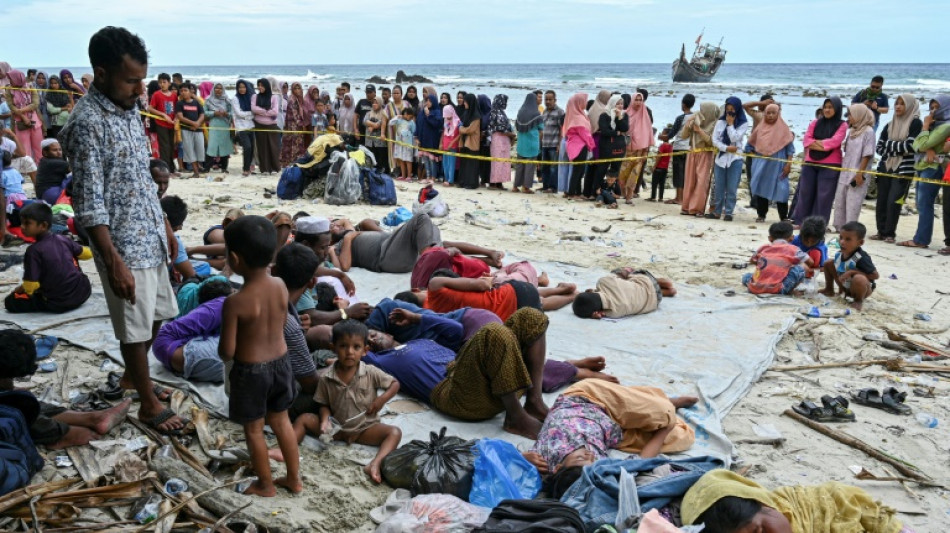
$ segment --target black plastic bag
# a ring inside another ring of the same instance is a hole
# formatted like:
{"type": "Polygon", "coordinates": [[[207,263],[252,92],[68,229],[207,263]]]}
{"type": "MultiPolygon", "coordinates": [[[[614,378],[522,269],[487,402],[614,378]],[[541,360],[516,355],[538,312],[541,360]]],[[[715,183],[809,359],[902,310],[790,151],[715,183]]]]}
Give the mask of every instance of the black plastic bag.
{"type": "Polygon", "coordinates": [[[475,457],[472,449],[476,441],[464,441],[460,438],[452,436],[446,437],[447,428],[443,427],[439,433],[430,432],[430,442],[415,440],[396,449],[385,458],[382,465],[382,476],[391,486],[410,490],[413,496],[420,494],[441,493],[453,495],[468,502],[471,488],[475,457]]]}

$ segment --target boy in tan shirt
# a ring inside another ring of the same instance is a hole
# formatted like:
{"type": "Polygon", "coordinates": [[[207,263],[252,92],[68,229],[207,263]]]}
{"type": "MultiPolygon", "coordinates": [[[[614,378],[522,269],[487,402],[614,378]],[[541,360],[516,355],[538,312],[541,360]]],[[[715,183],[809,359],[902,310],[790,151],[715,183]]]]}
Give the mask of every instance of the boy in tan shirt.
{"type": "Polygon", "coordinates": [[[573,312],[581,318],[620,318],[633,315],[645,314],[655,311],[663,297],[674,297],[676,293],[672,280],[664,278],[656,278],[647,270],[636,270],[630,266],[613,270],[612,275],[601,277],[595,287],[577,295],[573,303],[573,312]]]}

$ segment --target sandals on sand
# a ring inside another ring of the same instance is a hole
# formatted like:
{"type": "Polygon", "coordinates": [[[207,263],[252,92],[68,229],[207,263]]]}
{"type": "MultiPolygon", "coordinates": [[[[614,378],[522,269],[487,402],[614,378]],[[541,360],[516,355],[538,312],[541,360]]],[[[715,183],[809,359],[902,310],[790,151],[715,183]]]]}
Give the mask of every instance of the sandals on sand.
{"type": "Polygon", "coordinates": [[[940,249],[937,253],[944,256],[950,256],[950,246],[940,249]]]}
{"type": "Polygon", "coordinates": [[[803,401],[799,404],[792,407],[793,411],[812,420],[820,422],[854,422],[856,418],[853,412],[849,408],[849,404],[848,400],[841,396],[833,397],[826,395],[821,398],[823,406],[819,407],[814,402],[808,401],[803,401]]]}
{"type": "Polygon", "coordinates": [[[875,408],[887,411],[895,414],[906,415],[911,413],[912,409],[904,403],[906,397],[906,393],[897,391],[894,387],[890,387],[884,390],[883,394],[876,389],[872,388],[865,388],[851,394],[852,400],[861,405],[875,408]]]}
{"type": "Polygon", "coordinates": [[[905,247],[918,248],[928,248],[928,245],[919,244],[912,240],[906,240],[908,241],[897,242],[897,246],[905,247]]]}
{"type": "Polygon", "coordinates": [[[184,425],[181,429],[163,430],[158,427],[177,415],[171,408],[165,408],[157,415],[150,419],[140,419],[141,422],[156,431],[162,434],[167,435],[179,436],[193,433],[195,429],[188,418],[180,417],[184,425]]]}
{"type": "MultiPolygon", "coordinates": [[[[127,391],[121,387],[120,382],[122,376],[119,372],[113,371],[108,374],[106,383],[99,387],[98,392],[107,400],[112,401],[121,400],[127,391]]],[[[154,383],[153,391],[160,401],[168,401],[171,397],[173,391],[154,383]]],[[[137,393],[133,393],[131,397],[137,397],[137,393]]]]}

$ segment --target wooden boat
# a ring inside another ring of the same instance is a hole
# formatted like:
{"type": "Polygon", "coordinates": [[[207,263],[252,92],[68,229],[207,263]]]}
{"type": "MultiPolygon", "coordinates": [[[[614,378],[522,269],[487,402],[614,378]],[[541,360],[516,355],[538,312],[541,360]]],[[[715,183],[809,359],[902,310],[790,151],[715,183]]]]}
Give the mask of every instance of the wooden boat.
{"type": "Polygon", "coordinates": [[[673,82],[710,82],[725,61],[726,50],[721,48],[722,41],[717,45],[701,44],[702,32],[695,42],[696,46],[692,58],[688,60],[685,51],[685,43],[682,47],[680,57],[672,63],[673,82]]]}

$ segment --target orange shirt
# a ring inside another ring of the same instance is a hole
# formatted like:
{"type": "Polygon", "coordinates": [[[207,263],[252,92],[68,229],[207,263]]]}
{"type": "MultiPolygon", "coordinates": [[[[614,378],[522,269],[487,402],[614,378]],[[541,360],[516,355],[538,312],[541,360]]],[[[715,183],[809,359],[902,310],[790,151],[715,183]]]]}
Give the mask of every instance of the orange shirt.
{"type": "Polygon", "coordinates": [[[442,288],[428,291],[428,295],[424,307],[436,312],[443,313],[454,311],[466,307],[489,310],[496,314],[502,321],[506,321],[518,308],[517,296],[514,289],[511,285],[505,284],[486,292],[469,292],[446,288],[442,288]]]}

